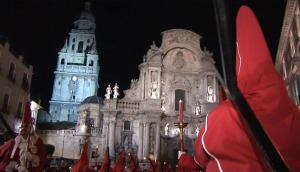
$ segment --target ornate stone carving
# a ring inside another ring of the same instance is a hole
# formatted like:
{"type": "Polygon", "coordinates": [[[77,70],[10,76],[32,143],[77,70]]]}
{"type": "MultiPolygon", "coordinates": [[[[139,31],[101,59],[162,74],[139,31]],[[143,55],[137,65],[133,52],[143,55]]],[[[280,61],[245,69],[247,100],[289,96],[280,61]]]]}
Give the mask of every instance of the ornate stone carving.
{"type": "Polygon", "coordinates": [[[190,88],[192,85],[189,78],[186,76],[180,76],[174,75],[172,79],[171,79],[169,83],[174,86],[181,86],[190,88]]]}
{"type": "Polygon", "coordinates": [[[110,124],[115,124],[116,123],[116,119],[114,118],[110,118],[109,121],[110,124]]]}
{"type": "Polygon", "coordinates": [[[133,79],[131,80],[130,89],[136,89],[138,84],[138,79],[133,79]]]}
{"type": "Polygon", "coordinates": [[[175,68],[178,69],[182,68],[184,66],[185,62],[184,57],[183,59],[183,54],[180,50],[176,55],[176,56],[173,61],[173,63],[172,63],[175,68]]]}

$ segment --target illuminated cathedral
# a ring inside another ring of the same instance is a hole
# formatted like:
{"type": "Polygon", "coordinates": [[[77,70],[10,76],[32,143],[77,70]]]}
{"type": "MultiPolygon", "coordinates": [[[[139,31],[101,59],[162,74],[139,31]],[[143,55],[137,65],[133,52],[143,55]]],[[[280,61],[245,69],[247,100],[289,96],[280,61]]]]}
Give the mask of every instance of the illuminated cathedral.
{"type": "Polygon", "coordinates": [[[191,31],[182,29],[174,29],[163,31],[161,45],[157,46],[154,41],[143,57],[143,61],[138,67],[140,72],[139,77],[131,80],[130,89],[124,91],[124,98],[119,98],[119,87],[116,83],[105,85],[106,93],[103,98],[97,96],[99,72],[101,64],[98,63],[98,52],[96,48],[95,31],[96,26],[94,17],[90,10],[90,3],[87,2],[84,10],[81,14],[79,19],[74,23],[74,27],[70,32],[65,44],[59,52],[52,96],[50,103],[50,109],[51,121],[64,121],[77,122],[75,127],[63,130],[37,130],[40,137],[47,143],[55,146],[54,157],[70,159],[79,159],[82,150],[82,146],[85,142],[89,142],[90,164],[101,163],[105,150],[109,146],[109,155],[113,162],[123,147],[128,152],[133,152],[141,164],[151,155],[159,162],[168,162],[174,165],[177,163],[179,144],[179,131],[174,123],[178,122],[179,100],[183,100],[183,119],[188,124],[184,131],[184,143],[186,150],[190,155],[194,153],[193,145],[202,124],[207,114],[219,104],[219,87],[214,65],[213,54],[200,46],[201,36],[191,31]]]}

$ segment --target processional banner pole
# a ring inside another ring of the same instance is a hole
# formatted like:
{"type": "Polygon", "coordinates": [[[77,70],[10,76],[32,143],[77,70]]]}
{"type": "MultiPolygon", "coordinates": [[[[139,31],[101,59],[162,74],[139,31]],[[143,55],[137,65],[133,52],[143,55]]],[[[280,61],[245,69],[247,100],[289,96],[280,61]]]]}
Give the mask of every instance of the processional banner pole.
{"type": "Polygon", "coordinates": [[[248,128],[249,133],[254,137],[249,139],[256,141],[256,145],[260,149],[272,171],[277,171],[284,172],[289,170],[265,131],[262,127],[255,115],[247,102],[240,92],[237,86],[235,70],[235,46],[233,30],[229,18],[228,8],[228,4],[227,0],[213,0],[214,7],[218,34],[219,40],[220,52],[222,60],[224,79],[221,83],[224,88],[232,99],[237,108],[235,108],[239,111],[238,113],[241,117],[243,123],[245,123],[248,128]]]}
{"type": "Polygon", "coordinates": [[[184,143],[183,134],[183,130],[188,124],[189,123],[183,122],[183,102],[181,99],[179,102],[179,113],[178,122],[176,123],[175,124],[176,127],[179,128],[179,135],[180,139],[179,144],[180,151],[184,151],[184,143]]]}

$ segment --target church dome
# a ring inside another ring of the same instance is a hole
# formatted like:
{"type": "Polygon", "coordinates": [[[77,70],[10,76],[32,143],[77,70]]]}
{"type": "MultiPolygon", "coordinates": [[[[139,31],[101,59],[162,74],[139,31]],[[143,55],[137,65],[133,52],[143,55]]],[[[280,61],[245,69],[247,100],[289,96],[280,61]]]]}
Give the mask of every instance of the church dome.
{"type": "Polygon", "coordinates": [[[98,104],[104,105],[104,102],[102,98],[97,96],[91,96],[86,98],[85,98],[81,104],[89,103],[98,104]]]}

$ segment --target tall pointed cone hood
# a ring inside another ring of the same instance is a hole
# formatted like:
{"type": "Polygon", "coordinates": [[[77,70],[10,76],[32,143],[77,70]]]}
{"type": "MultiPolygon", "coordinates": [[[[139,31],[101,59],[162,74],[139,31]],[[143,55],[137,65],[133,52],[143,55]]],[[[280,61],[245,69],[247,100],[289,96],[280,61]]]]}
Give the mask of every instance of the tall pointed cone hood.
{"type": "Polygon", "coordinates": [[[124,160],[125,150],[123,149],[120,153],[120,154],[115,164],[114,172],[123,172],[124,170],[124,160]]]}
{"type": "Polygon", "coordinates": [[[80,158],[75,164],[72,170],[72,172],[82,172],[87,169],[88,169],[89,162],[88,155],[88,143],[86,142],[83,146],[82,154],[81,154],[80,158]]]}
{"type": "Polygon", "coordinates": [[[296,133],[300,132],[300,113],[298,109],[288,96],[283,79],[276,70],[273,64],[271,56],[263,34],[259,24],[254,14],[251,9],[243,5],[238,12],[236,23],[237,39],[236,66],[237,82],[240,90],[256,116],[269,136],[271,140],[282,156],[289,167],[291,171],[300,169],[300,165],[296,165],[300,158],[300,135],[296,133]]]}
{"type": "Polygon", "coordinates": [[[30,106],[31,108],[31,104],[30,101],[27,101],[25,106],[25,110],[22,118],[22,124],[24,124],[31,125],[32,123],[31,110],[30,106]]]}

